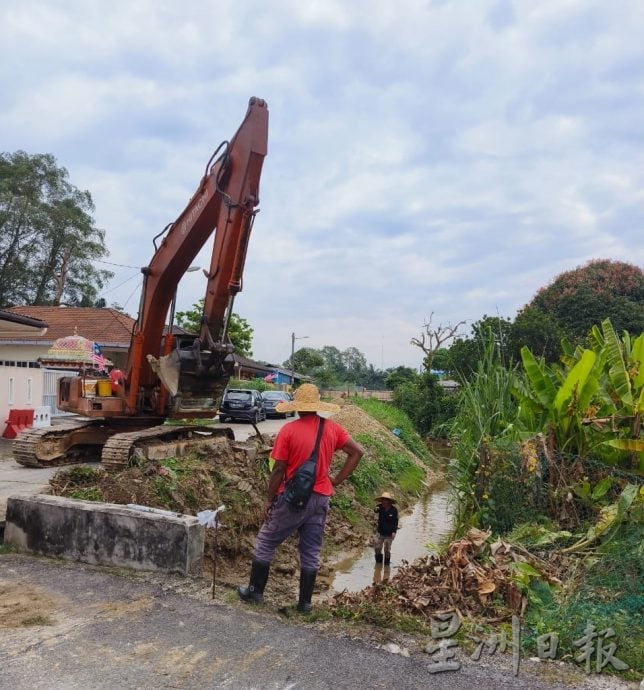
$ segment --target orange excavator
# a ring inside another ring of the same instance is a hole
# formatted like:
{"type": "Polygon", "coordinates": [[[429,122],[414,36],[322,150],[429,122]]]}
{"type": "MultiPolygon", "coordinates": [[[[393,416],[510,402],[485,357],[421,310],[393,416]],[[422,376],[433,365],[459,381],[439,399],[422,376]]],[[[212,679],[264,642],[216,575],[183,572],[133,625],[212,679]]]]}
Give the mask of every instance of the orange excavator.
{"type": "Polygon", "coordinates": [[[179,454],[209,438],[235,439],[230,428],[165,423],[169,419],[214,418],[234,368],[233,348],[228,333],[234,298],[242,288],[242,277],[248,245],[259,201],[259,184],[263,162],[267,153],[268,109],[263,99],[251,98],[246,116],[230,142],[224,141],[210,158],[197,190],[180,216],[153,239],[155,251],[150,264],[142,269],[143,284],[138,316],[133,332],[126,371],[115,395],[88,395],[81,375],[60,378],[58,392],[58,408],[82,416],[57,426],[24,431],[13,443],[13,454],[19,463],[31,466],[45,466],[85,460],[91,450],[101,449],[101,460],[108,470],[128,466],[134,458],[179,454]],[[214,237],[200,332],[196,337],[175,341],[165,324],[169,313],[172,323],[178,283],[213,232],[214,237]]]}

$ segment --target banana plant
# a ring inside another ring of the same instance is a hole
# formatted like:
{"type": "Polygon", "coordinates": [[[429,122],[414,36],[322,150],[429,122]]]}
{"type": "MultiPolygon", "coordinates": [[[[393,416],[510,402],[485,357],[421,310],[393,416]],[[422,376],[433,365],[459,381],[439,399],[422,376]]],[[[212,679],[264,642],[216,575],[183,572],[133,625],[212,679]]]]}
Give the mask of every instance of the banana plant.
{"type": "Polygon", "coordinates": [[[582,424],[598,392],[600,371],[597,354],[592,350],[579,350],[570,359],[568,367],[561,368],[547,365],[543,360],[537,360],[529,349],[525,346],[520,350],[526,377],[526,385],[515,388],[520,404],[519,418],[526,432],[553,431],[558,450],[584,454],[588,451],[587,432],[582,424]]]}
{"type": "Polygon", "coordinates": [[[611,438],[602,441],[608,446],[630,453],[640,471],[644,471],[644,441],[641,437],[642,421],[644,414],[644,332],[632,340],[626,331],[620,341],[610,322],[607,318],[601,325],[601,330],[595,326],[591,332],[591,341],[594,345],[595,351],[600,351],[605,359],[605,375],[602,388],[602,404],[597,413],[599,419],[610,420],[614,431],[611,438]]]}

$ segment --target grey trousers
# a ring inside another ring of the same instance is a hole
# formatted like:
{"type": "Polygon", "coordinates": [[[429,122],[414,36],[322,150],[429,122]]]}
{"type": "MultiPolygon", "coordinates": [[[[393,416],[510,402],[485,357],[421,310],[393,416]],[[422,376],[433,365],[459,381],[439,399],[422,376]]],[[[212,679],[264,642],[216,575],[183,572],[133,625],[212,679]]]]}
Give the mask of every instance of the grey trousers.
{"type": "Polygon", "coordinates": [[[382,535],[378,533],[373,542],[376,554],[381,554],[384,547],[385,556],[390,556],[391,552],[391,546],[394,539],[390,536],[382,535]]]}
{"type": "Polygon", "coordinates": [[[253,559],[268,563],[272,562],[276,548],[297,529],[299,533],[299,545],[300,565],[303,570],[317,571],[320,564],[320,557],[323,541],[323,534],[329,506],[330,497],[313,493],[306,507],[300,511],[295,511],[285,502],[282,493],[277,497],[267,521],[264,522],[257,536],[255,547],[253,553],[253,559]]]}

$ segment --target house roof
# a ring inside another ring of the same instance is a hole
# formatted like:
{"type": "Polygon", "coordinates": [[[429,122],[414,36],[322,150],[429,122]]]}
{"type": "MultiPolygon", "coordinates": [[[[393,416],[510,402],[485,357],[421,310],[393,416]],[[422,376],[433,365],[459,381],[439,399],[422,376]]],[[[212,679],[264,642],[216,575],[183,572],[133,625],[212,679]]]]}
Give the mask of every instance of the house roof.
{"type": "Polygon", "coordinates": [[[0,336],[13,337],[29,335],[36,333],[44,336],[47,329],[47,323],[39,319],[32,318],[0,309],[0,336]]]}
{"type": "MultiPolygon", "coordinates": [[[[135,320],[128,315],[111,308],[69,307],[39,306],[21,306],[8,308],[7,313],[44,321],[48,326],[46,333],[34,333],[26,336],[22,334],[22,341],[29,341],[35,343],[50,343],[59,338],[76,334],[98,343],[103,347],[108,346],[129,348],[132,331],[135,320]]],[[[16,336],[0,334],[0,342],[4,341],[15,340],[16,336]]]]}

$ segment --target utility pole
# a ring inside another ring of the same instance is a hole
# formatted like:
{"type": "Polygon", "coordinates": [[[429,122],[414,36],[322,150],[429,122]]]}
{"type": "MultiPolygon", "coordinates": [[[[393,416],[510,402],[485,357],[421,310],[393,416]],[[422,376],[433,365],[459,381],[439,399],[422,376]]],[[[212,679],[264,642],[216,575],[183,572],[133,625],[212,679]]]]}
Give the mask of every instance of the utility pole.
{"type": "Polygon", "coordinates": [[[303,336],[297,337],[293,331],[290,339],[292,339],[291,362],[291,389],[293,392],[295,383],[294,376],[294,363],[295,341],[297,339],[305,339],[310,336],[303,336]]]}

